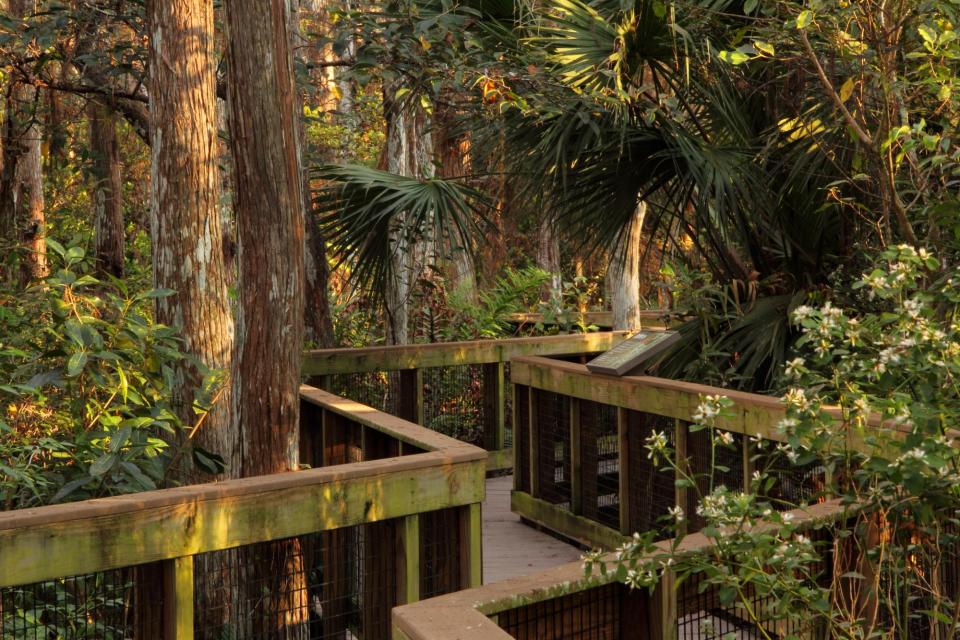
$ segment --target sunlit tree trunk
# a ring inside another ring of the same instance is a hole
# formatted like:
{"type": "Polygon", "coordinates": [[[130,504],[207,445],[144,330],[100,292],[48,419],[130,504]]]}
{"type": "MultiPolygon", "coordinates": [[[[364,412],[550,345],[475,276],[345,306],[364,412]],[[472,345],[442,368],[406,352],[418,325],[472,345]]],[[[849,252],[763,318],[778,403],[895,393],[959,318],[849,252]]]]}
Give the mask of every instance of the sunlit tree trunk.
{"type": "Polygon", "coordinates": [[[112,110],[102,100],[91,100],[88,106],[90,129],[91,172],[93,183],[94,252],[98,273],[121,277],[124,273],[124,224],[121,167],[116,127],[116,118],[112,110]]]}
{"type": "Polygon", "coordinates": [[[607,287],[613,318],[613,330],[636,330],[641,327],[640,304],[640,260],[643,224],[647,204],[640,202],[637,207],[629,228],[622,237],[620,243],[611,251],[607,274],[607,287]]]}
{"type": "MultiPolygon", "coordinates": [[[[282,0],[263,0],[259,2],[227,2],[226,7],[229,72],[229,96],[240,266],[239,290],[240,298],[236,382],[239,419],[243,427],[242,463],[244,476],[269,474],[298,468],[300,363],[304,340],[304,216],[298,128],[299,104],[294,83],[288,5],[282,0]]],[[[271,629],[268,638],[305,638],[307,633],[308,595],[299,540],[274,543],[253,558],[250,601],[260,603],[252,614],[255,625],[262,621],[271,629]]]]}
{"type": "Polygon", "coordinates": [[[559,238],[556,230],[554,221],[545,216],[540,225],[537,249],[537,266],[550,275],[549,280],[545,286],[541,296],[548,300],[559,301],[562,294],[562,282],[559,238]]]}
{"type": "MultiPolygon", "coordinates": [[[[454,131],[453,114],[446,108],[437,110],[436,138],[435,142],[439,158],[439,171],[442,178],[462,179],[469,171],[469,139],[463,135],[459,135],[454,131]]],[[[444,239],[444,256],[449,263],[450,289],[455,290],[467,300],[475,304],[478,300],[476,269],[471,248],[471,238],[456,237],[444,239]]]]}
{"type": "MultiPolygon", "coordinates": [[[[410,341],[409,328],[409,304],[413,288],[426,263],[433,258],[433,239],[426,236],[429,230],[412,228],[409,220],[402,216],[396,222],[392,240],[392,273],[384,294],[387,343],[392,344],[406,344],[410,341]]],[[[424,111],[414,106],[409,100],[399,102],[395,97],[395,89],[387,89],[385,93],[384,111],[387,119],[387,136],[385,154],[386,169],[393,174],[422,178],[433,177],[433,145],[429,118],[424,111]]]]}

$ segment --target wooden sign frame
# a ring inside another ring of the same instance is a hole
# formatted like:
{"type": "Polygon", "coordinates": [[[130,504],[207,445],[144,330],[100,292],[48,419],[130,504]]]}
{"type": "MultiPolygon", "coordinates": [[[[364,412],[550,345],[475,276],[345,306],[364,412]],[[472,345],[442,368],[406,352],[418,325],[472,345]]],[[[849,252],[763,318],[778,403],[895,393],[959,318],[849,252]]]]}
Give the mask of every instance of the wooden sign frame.
{"type": "Polygon", "coordinates": [[[585,364],[591,372],[617,376],[623,376],[633,371],[680,340],[680,334],[675,331],[640,331],[585,364]]]}

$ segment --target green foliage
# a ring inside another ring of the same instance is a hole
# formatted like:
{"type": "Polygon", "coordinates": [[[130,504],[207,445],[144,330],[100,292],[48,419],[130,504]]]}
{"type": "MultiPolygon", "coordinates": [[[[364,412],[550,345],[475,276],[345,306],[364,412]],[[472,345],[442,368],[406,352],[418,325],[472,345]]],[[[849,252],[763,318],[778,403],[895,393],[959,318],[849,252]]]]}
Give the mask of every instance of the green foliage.
{"type": "MultiPolygon", "coordinates": [[[[51,276],[24,291],[0,290],[0,400],[4,414],[0,418],[0,508],[7,509],[157,488],[163,484],[173,442],[182,426],[170,407],[170,391],[175,367],[186,359],[174,330],[151,321],[150,310],[154,297],[169,295],[168,291],[129,292],[121,281],[102,282],[89,275],[91,266],[80,246],[64,247],[48,238],[51,259],[57,267],[51,276]]],[[[197,398],[197,409],[200,413],[205,399],[197,398]]],[[[208,392],[217,381],[212,376],[208,392]]]]}
{"type": "Polygon", "coordinates": [[[474,301],[465,289],[456,289],[450,295],[448,301],[450,315],[440,332],[445,340],[469,340],[507,337],[514,332],[510,315],[536,309],[539,302],[540,290],[551,279],[548,273],[536,267],[515,270],[508,267],[491,285],[478,293],[478,300],[474,301]]]}

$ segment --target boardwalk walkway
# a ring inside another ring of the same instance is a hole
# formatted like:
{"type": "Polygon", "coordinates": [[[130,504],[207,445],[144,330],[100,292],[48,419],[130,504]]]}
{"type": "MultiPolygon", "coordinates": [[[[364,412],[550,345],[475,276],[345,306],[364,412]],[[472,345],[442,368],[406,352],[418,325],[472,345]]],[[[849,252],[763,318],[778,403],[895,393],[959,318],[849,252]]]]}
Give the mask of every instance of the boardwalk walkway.
{"type": "Polygon", "coordinates": [[[484,583],[488,584],[509,578],[532,573],[558,565],[579,560],[581,556],[580,550],[521,523],[519,517],[510,511],[510,494],[513,484],[512,476],[487,479],[486,499],[483,505],[483,571],[484,583]]]}

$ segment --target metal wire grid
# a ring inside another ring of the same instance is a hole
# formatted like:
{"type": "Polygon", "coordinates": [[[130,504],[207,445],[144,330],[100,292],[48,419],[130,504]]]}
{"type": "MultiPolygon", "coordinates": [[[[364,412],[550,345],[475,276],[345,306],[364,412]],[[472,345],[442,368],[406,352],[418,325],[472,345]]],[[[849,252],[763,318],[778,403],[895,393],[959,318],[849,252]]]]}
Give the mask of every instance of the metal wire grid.
{"type": "Polygon", "coordinates": [[[460,590],[462,586],[460,555],[461,542],[460,509],[456,507],[420,514],[420,571],[421,575],[420,598],[424,599],[460,590]]]}
{"type": "Polygon", "coordinates": [[[398,585],[395,548],[396,530],[393,521],[384,521],[195,556],[195,635],[200,640],[278,640],[292,638],[307,640],[386,640],[390,634],[390,609],[397,604],[398,585]]]}
{"type": "Polygon", "coordinates": [[[646,592],[635,591],[631,592],[621,585],[611,584],[502,612],[496,617],[498,625],[514,638],[526,640],[617,640],[621,638],[650,638],[648,619],[646,613],[646,592]]]}
{"type": "MultiPolygon", "coordinates": [[[[134,637],[134,568],[125,568],[99,573],[58,579],[20,586],[0,589],[0,636],[5,640],[123,640],[134,637]]],[[[150,602],[150,607],[162,607],[162,602],[150,602]]]]}
{"type": "MultiPolygon", "coordinates": [[[[713,487],[725,486],[732,491],[742,491],[744,487],[744,478],[743,435],[731,432],[724,432],[718,429],[702,429],[693,432],[687,427],[687,449],[689,469],[696,480],[700,495],[709,494],[710,486],[711,465],[715,465],[713,469],[713,487]],[[721,433],[730,439],[730,444],[721,444],[720,438],[721,433]]],[[[696,531],[703,527],[705,521],[696,513],[698,502],[697,491],[690,489],[687,492],[687,503],[685,510],[688,515],[689,531],[696,531]]]]}
{"type": "Polygon", "coordinates": [[[570,398],[555,393],[538,390],[534,393],[537,402],[536,413],[536,425],[537,441],[534,445],[538,464],[539,493],[534,496],[565,509],[571,509],[570,398]]]}
{"type": "Polygon", "coordinates": [[[517,421],[516,427],[513,431],[514,436],[515,458],[517,462],[514,473],[519,474],[519,478],[515,479],[515,486],[521,491],[529,494],[531,490],[530,483],[530,436],[529,413],[529,386],[515,385],[517,406],[515,412],[517,421]]]}
{"type": "Polygon", "coordinates": [[[444,434],[475,445],[482,446],[484,426],[483,395],[483,369],[481,365],[457,365],[422,369],[425,426],[444,434]]]}
{"type": "Polygon", "coordinates": [[[755,455],[753,465],[757,469],[763,469],[776,480],[766,495],[772,500],[773,506],[779,510],[787,510],[822,499],[825,487],[826,475],[825,468],[815,461],[802,465],[792,464],[783,452],[770,448],[772,444],[765,443],[766,450],[755,455]]]}
{"type": "Polygon", "coordinates": [[[332,394],[355,401],[396,416],[399,412],[399,403],[396,390],[399,390],[399,372],[366,372],[364,373],[347,373],[333,374],[329,376],[329,389],[332,394]]]}
{"type": "Polygon", "coordinates": [[[619,486],[620,467],[619,462],[619,440],[616,407],[582,400],[579,404],[580,418],[581,477],[581,500],[583,516],[609,527],[620,529],[620,509],[619,486]]]}
{"type": "Polygon", "coordinates": [[[666,435],[670,448],[674,448],[675,419],[662,416],[629,410],[627,414],[628,463],[629,484],[628,489],[628,512],[629,528],[631,532],[659,531],[664,538],[669,534],[664,517],[676,503],[675,473],[666,461],[652,459],[644,445],[650,435],[655,431],[666,435]]]}

